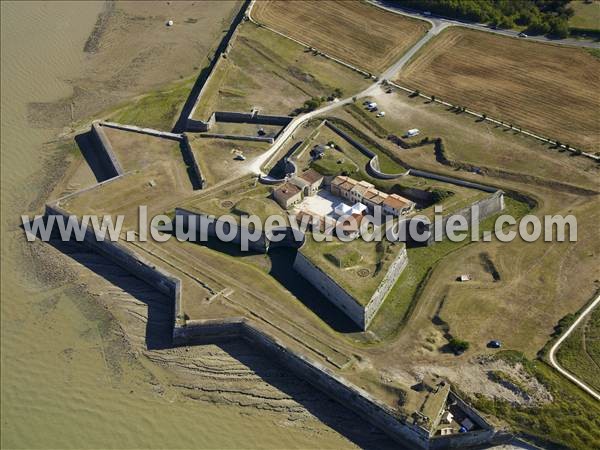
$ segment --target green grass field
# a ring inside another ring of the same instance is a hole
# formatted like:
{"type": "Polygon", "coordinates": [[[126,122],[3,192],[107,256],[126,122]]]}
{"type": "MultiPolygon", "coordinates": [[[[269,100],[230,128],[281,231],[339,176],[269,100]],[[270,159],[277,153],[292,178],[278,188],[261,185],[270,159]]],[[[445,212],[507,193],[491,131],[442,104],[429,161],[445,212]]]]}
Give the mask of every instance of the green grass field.
{"type": "MultiPolygon", "coordinates": [[[[427,247],[407,249],[408,257],[410,262],[387,297],[379,312],[371,324],[370,330],[381,339],[387,339],[393,337],[399,330],[408,316],[411,309],[418,301],[421,289],[425,284],[431,271],[443,257],[467,245],[470,241],[452,242],[445,238],[443,241],[427,247]]],[[[517,218],[526,214],[529,210],[526,204],[509,198],[505,198],[506,209],[501,214],[510,214],[517,218]]],[[[480,223],[480,232],[492,229],[496,216],[492,216],[480,223]]]]}
{"type": "Polygon", "coordinates": [[[598,391],[600,391],[600,308],[595,308],[584,322],[580,324],[564,342],[560,345],[557,355],[558,361],[564,368],[578,377],[598,391]]]}
{"type": "Polygon", "coordinates": [[[332,149],[327,151],[323,157],[311,163],[311,167],[324,175],[334,176],[336,175],[345,174],[351,176],[358,171],[358,167],[352,160],[339,150],[332,149]]]}
{"type": "Polygon", "coordinates": [[[381,282],[390,265],[398,254],[404,244],[391,244],[386,241],[381,243],[367,242],[359,238],[350,242],[343,242],[335,238],[330,242],[318,242],[309,234],[300,252],[314,264],[320,268],[337,283],[344,288],[362,305],[366,305],[381,282]],[[361,270],[366,274],[363,278],[358,277],[361,270]]]}
{"type": "Polygon", "coordinates": [[[249,215],[254,214],[264,220],[269,215],[279,215],[286,216],[286,212],[280,208],[278,204],[270,198],[271,196],[272,187],[260,184],[256,184],[255,180],[246,179],[241,181],[230,188],[225,188],[215,192],[198,200],[191,202],[185,206],[196,211],[217,216],[228,214],[232,215],[237,220],[242,214],[249,215]]]}
{"type": "Polygon", "coordinates": [[[134,100],[117,111],[108,120],[120,123],[158,129],[164,131],[170,131],[176,120],[181,107],[185,102],[190,92],[193,85],[193,79],[186,79],[168,86],[163,89],[155,91],[134,100]]]}
{"type": "Polygon", "coordinates": [[[596,30],[600,30],[600,2],[596,1],[589,3],[579,0],[569,2],[569,6],[573,9],[575,13],[573,17],[569,19],[569,26],[573,28],[596,30]]]}

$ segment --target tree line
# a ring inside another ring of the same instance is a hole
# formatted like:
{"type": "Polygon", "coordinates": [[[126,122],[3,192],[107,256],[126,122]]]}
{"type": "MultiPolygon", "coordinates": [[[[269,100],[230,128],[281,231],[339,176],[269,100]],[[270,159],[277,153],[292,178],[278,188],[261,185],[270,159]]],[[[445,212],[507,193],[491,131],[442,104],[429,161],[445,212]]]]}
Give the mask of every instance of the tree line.
{"type": "Polygon", "coordinates": [[[488,24],[501,28],[525,27],[526,32],[533,35],[547,35],[563,39],[569,35],[568,19],[573,16],[574,12],[572,8],[568,6],[569,0],[407,0],[396,0],[399,6],[408,7],[422,11],[428,11],[434,14],[475,22],[488,24]]]}

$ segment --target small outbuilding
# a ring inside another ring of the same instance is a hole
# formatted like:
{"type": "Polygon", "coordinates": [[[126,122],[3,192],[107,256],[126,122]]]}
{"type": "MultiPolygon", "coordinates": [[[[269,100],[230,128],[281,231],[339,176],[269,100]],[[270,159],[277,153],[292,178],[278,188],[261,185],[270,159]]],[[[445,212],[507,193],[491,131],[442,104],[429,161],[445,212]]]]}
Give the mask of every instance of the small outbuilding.
{"type": "Polygon", "coordinates": [[[286,183],[273,191],[273,197],[282,208],[288,209],[298,203],[302,200],[302,190],[294,184],[290,183],[286,183]]]}
{"type": "Polygon", "coordinates": [[[312,169],[308,169],[296,177],[292,178],[290,182],[295,185],[302,190],[303,194],[309,196],[315,195],[321,187],[324,178],[322,174],[312,169]]]}
{"type": "Polygon", "coordinates": [[[420,130],[418,129],[409,129],[406,134],[407,137],[412,137],[416,136],[420,134],[420,130]]]}
{"type": "Polygon", "coordinates": [[[461,276],[460,274],[459,281],[462,282],[467,282],[472,280],[472,279],[471,275],[467,274],[462,274],[461,276]]]}
{"type": "Polygon", "coordinates": [[[442,414],[441,419],[442,422],[447,424],[451,424],[454,418],[454,415],[448,410],[447,410],[442,414]]]}

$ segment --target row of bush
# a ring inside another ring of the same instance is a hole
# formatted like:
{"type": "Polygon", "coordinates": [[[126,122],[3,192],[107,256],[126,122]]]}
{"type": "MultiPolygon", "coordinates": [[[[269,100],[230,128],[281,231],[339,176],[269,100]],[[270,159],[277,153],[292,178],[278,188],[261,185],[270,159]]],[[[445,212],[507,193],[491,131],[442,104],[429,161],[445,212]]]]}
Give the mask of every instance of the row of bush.
{"type": "MultiPolygon", "coordinates": [[[[413,148],[417,146],[426,144],[430,142],[422,140],[421,142],[415,143],[409,143],[393,135],[389,135],[388,138],[405,149],[413,148]]],[[[581,155],[583,152],[579,149],[572,148],[569,144],[565,144],[560,141],[556,141],[554,147],[560,152],[571,151],[573,155],[581,155]]],[[[436,157],[439,156],[438,161],[445,164],[449,162],[445,157],[443,150],[443,143],[440,138],[432,140],[436,143],[436,157]],[[441,152],[438,153],[438,145],[440,146],[441,152]]],[[[501,126],[507,126],[512,130],[519,132],[524,132],[523,128],[518,127],[512,123],[500,121],[498,121],[501,126]]],[[[465,106],[455,105],[450,108],[450,110],[458,114],[467,112],[467,108],[465,106]]],[[[410,97],[415,97],[421,95],[420,90],[416,90],[410,94],[410,97]]],[[[479,121],[482,122],[488,119],[487,113],[482,113],[479,121]]],[[[436,101],[436,96],[431,94],[430,101],[432,103],[436,101]]],[[[596,156],[600,156],[600,152],[596,152],[596,156]]],[[[546,137],[550,144],[551,139],[546,137]]]]}
{"type": "Polygon", "coordinates": [[[314,97],[304,102],[303,106],[300,110],[300,112],[309,112],[314,110],[320,107],[323,102],[327,101],[331,101],[337,98],[341,98],[343,95],[343,91],[339,88],[335,88],[329,96],[314,97]]]}

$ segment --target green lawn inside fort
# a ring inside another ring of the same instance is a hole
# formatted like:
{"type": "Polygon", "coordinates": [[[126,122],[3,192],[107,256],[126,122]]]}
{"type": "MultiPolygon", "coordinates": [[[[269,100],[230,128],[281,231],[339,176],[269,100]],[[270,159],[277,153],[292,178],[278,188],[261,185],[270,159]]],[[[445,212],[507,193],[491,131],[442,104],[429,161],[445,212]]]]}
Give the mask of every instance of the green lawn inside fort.
{"type": "Polygon", "coordinates": [[[195,77],[191,78],[179,80],[171,84],[139,97],[117,109],[114,113],[110,114],[108,120],[120,123],[134,125],[166,131],[170,131],[174,125],[183,105],[186,100],[193,85],[195,77]]]}
{"type": "Polygon", "coordinates": [[[391,264],[405,245],[402,243],[394,243],[384,240],[380,242],[368,242],[360,238],[348,242],[344,242],[334,237],[330,242],[326,241],[319,242],[309,233],[304,244],[299,251],[316,266],[323,271],[335,282],[345,290],[362,306],[366,306],[387,272],[391,264]]]}

